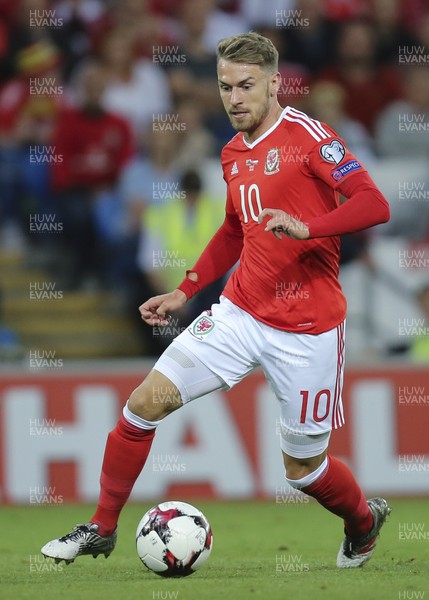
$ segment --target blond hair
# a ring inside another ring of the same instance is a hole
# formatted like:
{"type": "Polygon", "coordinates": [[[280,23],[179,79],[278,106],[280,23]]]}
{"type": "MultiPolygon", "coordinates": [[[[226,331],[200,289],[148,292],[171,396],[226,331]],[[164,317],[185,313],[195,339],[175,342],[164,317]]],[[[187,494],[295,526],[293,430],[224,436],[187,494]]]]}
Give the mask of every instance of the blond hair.
{"type": "Polygon", "coordinates": [[[217,47],[217,61],[222,59],[237,63],[255,64],[272,72],[277,72],[279,55],[277,50],[271,40],[255,32],[250,32],[237,35],[220,40],[217,47]]]}

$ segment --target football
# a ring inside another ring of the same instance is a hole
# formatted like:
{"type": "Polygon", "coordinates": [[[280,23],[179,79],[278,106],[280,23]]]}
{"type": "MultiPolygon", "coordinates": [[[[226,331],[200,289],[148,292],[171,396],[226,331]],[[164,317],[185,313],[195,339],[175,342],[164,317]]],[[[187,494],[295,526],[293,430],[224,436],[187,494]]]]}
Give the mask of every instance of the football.
{"type": "Polygon", "coordinates": [[[168,501],[156,505],[144,514],[137,527],[136,536],[136,544],[138,556],[147,568],[160,576],[169,577],[181,577],[190,575],[203,566],[209,557],[213,547],[213,537],[211,527],[207,519],[201,511],[189,504],[178,501],[168,501]]]}

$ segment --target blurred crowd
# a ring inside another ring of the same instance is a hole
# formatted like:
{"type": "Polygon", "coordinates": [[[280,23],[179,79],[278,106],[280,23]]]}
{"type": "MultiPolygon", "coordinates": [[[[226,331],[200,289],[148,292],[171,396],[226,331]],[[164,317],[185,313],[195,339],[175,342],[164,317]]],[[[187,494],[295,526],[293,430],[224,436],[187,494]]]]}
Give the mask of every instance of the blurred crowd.
{"type": "MultiPolygon", "coordinates": [[[[222,221],[224,198],[213,197],[204,180],[204,164],[211,158],[218,160],[221,148],[234,134],[221,104],[217,88],[215,51],[218,39],[253,29],[272,39],[280,53],[281,105],[293,105],[330,124],[365,164],[386,157],[429,158],[429,129],[417,125],[429,123],[429,1],[421,0],[136,0],[1,0],[0,11],[0,248],[22,249],[54,273],[62,290],[95,288],[121,290],[134,307],[151,295],[172,289],[222,221]]],[[[343,263],[365,254],[365,236],[349,236],[343,240],[343,263]]],[[[420,220],[419,237],[429,241],[429,223],[420,220]]],[[[220,288],[216,284],[211,292],[216,296],[220,288]]],[[[201,306],[195,303],[188,317],[201,306]]]]}

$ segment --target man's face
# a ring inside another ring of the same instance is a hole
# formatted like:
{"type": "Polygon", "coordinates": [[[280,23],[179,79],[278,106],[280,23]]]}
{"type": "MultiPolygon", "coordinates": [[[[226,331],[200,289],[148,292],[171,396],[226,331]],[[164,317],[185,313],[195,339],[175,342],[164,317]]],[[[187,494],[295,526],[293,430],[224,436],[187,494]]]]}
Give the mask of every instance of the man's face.
{"type": "Polygon", "coordinates": [[[221,98],[232,125],[238,131],[251,133],[259,127],[268,114],[271,104],[276,97],[279,83],[279,74],[273,74],[263,69],[259,65],[233,62],[222,59],[218,61],[218,80],[221,98]]]}

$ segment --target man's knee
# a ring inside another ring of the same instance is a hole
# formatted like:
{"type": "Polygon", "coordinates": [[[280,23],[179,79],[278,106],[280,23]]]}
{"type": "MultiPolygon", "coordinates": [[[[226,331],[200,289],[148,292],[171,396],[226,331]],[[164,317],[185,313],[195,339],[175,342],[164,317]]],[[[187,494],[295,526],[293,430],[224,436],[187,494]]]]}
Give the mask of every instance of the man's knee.
{"type": "Polygon", "coordinates": [[[182,406],[182,402],[180,393],[178,389],[169,379],[159,372],[152,370],[143,382],[132,392],[128,401],[128,408],[134,414],[148,421],[157,421],[162,419],[169,414],[182,406]]]}
{"type": "Polygon", "coordinates": [[[289,480],[299,480],[307,477],[321,466],[327,455],[330,436],[330,431],[319,434],[298,434],[285,429],[282,432],[281,448],[282,448],[284,464],[286,471],[286,478],[289,480]]]}
{"type": "Polygon", "coordinates": [[[327,455],[327,450],[317,456],[306,458],[296,458],[286,454],[283,452],[284,465],[286,470],[286,478],[289,480],[300,480],[309,475],[318,469],[324,461],[327,455]]]}

